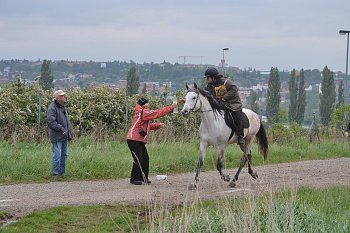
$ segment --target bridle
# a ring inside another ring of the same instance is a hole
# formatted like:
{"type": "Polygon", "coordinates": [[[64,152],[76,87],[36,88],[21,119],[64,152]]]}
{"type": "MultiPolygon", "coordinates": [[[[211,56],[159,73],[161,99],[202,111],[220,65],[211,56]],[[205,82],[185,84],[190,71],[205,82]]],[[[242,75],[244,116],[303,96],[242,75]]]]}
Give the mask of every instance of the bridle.
{"type": "Polygon", "coordinates": [[[196,109],[195,111],[194,108],[196,107],[199,97],[199,93],[200,95],[199,91],[191,91],[194,92],[197,94],[196,100],[194,105],[190,110],[190,112],[199,112],[203,113],[204,112],[209,112],[214,110],[212,109],[206,110],[198,110],[200,109],[202,108],[202,102],[203,101],[199,100],[200,102],[200,106],[197,111],[196,109]]]}

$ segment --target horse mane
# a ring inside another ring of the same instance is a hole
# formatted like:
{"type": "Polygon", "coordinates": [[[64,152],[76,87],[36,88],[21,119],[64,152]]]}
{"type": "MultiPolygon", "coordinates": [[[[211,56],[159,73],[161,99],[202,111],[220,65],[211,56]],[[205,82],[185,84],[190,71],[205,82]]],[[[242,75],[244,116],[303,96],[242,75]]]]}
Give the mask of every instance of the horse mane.
{"type": "Polygon", "coordinates": [[[226,106],[216,99],[214,97],[209,91],[201,89],[202,88],[197,88],[198,92],[205,97],[208,101],[210,105],[214,112],[216,112],[220,114],[222,114],[222,111],[226,112],[229,109],[226,106]]]}
{"type": "Polygon", "coordinates": [[[231,111],[227,106],[220,101],[217,100],[209,91],[201,89],[202,88],[194,88],[187,91],[193,91],[196,93],[198,93],[205,97],[208,101],[212,109],[213,109],[215,119],[217,116],[217,114],[223,115],[226,125],[232,130],[230,135],[228,141],[232,138],[233,134],[234,134],[235,128],[231,111]]]}

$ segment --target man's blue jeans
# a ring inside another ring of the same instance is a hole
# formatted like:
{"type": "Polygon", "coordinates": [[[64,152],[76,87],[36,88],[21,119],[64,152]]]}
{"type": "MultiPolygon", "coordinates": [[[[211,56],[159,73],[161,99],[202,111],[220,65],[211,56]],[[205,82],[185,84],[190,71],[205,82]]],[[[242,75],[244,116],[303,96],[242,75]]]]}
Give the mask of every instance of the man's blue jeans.
{"type": "Polygon", "coordinates": [[[65,174],[66,163],[67,155],[67,151],[68,141],[62,141],[60,142],[52,143],[52,176],[64,176],[65,174]]]}

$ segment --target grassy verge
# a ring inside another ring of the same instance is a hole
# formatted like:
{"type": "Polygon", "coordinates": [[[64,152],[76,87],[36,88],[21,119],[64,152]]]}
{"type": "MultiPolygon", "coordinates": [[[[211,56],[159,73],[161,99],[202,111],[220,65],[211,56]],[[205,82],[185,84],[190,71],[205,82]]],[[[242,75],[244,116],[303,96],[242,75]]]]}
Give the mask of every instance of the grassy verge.
{"type": "MultiPolygon", "coordinates": [[[[66,180],[84,180],[125,178],[129,176],[132,163],[130,152],[126,144],[109,141],[101,146],[91,142],[91,138],[81,138],[68,146],[68,154],[66,180]]],[[[51,158],[51,144],[38,144],[20,143],[12,144],[5,142],[0,142],[0,184],[23,182],[45,182],[50,180],[51,158]]],[[[318,144],[310,144],[304,138],[285,145],[271,144],[269,157],[267,161],[263,161],[262,156],[258,153],[256,144],[253,148],[253,164],[257,165],[296,161],[333,158],[338,157],[350,157],[350,144],[344,141],[326,140],[318,144]]],[[[199,144],[198,140],[193,140],[192,142],[151,144],[147,146],[150,156],[150,173],[153,175],[162,173],[169,174],[194,171],[198,159],[199,149],[199,144]]],[[[225,156],[225,165],[227,168],[238,167],[242,153],[236,145],[231,145],[226,149],[225,156]]],[[[203,171],[216,169],[217,154],[214,148],[210,148],[205,159],[203,171]]]]}
{"type": "Polygon", "coordinates": [[[287,192],[277,193],[271,193],[258,197],[251,196],[242,198],[232,198],[201,202],[196,205],[181,207],[169,212],[163,211],[160,215],[159,207],[112,206],[108,205],[94,206],[81,206],[59,207],[36,212],[7,227],[0,230],[5,233],[12,232],[350,232],[350,195],[349,197],[350,187],[336,187],[320,189],[303,188],[287,192]],[[143,213],[151,213],[148,217],[143,213]]]}
{"type": "Polygon", "coordinates": [[[36,212],[20,220],[20,221],[10,225],[0,230],[2,232],[34,232],[38,233],[43,232],[110,232],[126,232],[140,227],[144,224],[144,220],[137,221],[137,212],[139,211],[139,207],[131,206],[125,206],[117,205],[119,206],[102,205],[100,206],[66,206],[54,208],[36,212]]]}
{"type": "Polygon", "coordinates": [[[168,215],[164,216],[150,223],[144,232],[252,232],[349,232],[350,228],[350,196],[346,194],[350,193],[350,187],[334,187],[336,188],[313,189],[307,188],[274,194],[272,192],[266,195],[259,197],[250,196],[243,198],[222,199],[215,201],[207,201],[195,206],[189,206],[185,208],[181,208],[168,215]]]}

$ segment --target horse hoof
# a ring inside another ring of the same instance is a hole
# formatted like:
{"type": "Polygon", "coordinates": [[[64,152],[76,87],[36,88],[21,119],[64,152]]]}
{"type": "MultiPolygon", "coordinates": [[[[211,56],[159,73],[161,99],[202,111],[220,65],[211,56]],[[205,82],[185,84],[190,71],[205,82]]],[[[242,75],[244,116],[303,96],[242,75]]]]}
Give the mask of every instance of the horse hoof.
{"type": "Polygon", "coordinates": [[[222,178],[224,181],[229,182],[230,180],[230,176],[228,175],[223,175],[222,178]]]}
{"type": "Polygon", "coordinates": [[[236,184],[234,180],[230,182],[229,187],[232,188],[236,187],[236,184]]]}
{"type": "Polygon", "coordinates": [[[192,191],[197,189],[197,185],[195,184],[191,184],[188,186],[188,190],[192,190],[192,191]]]}
{"type": "Polygon", "coordinates": [[[255,179],[259,178],[258,177],[258,176],[257,172],[254,172],[250,175],[255,179]]]}

